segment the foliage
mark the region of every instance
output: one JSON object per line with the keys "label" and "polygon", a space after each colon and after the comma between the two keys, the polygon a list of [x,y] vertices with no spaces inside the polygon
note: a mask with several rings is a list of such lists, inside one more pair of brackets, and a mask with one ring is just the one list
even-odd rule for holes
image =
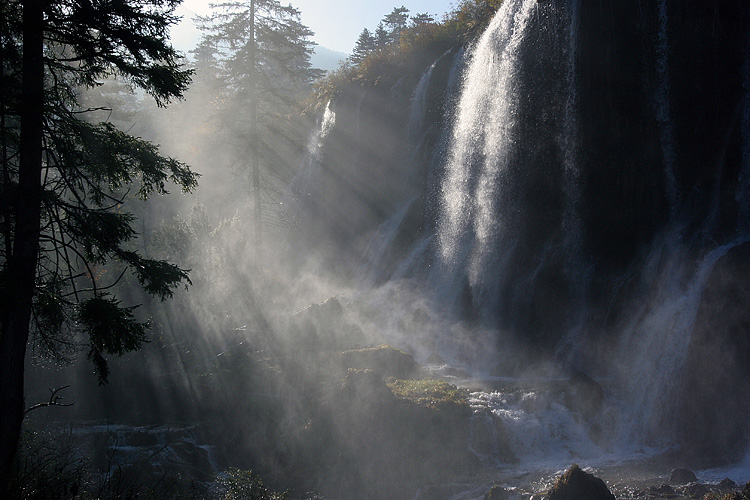
{"label": "foliage", "polygon": [[[90,349],[101,379],[105,381],[107,369],[102,353],[120,354],[141,345],[147,324],[136,321],[131,307],[122,307],[119,301],[103,292],[113,284],[102,282],[102,272],[95,267],[118,261],[121,273],[131,268],[146,291],[165,300],[180,282],[189,282],[186,271],[166,262],[147,259],[132,250],[134,216],[122,209],[130,185],[136,187],[137,198],[145,199],[152,194],[167,194],[170,183],[190,192],[197,184],[197,176],[178,160],[162,157],[155,145],[122,132],[110,123],[90,123],[79,101],[79,85],[97,87],[103,77],[115,73],[134,86],[142,87],[162,105],[183,93],[191,72],[179,69],[179,57],[167,42],[168,28],[177,18],[171,13],[175,3],[155,0],[148,2],[97,2],[91,3],[51,2],[45,12],[45,88],[42,204],[39,264],[33,320],[36,333],[48,340],[74,322],[92,335]],[[18,60],[4,58],[3,79],[17,84],[2,88],[3,192],[13,193],[18,184],[20,121]],[[3,9],[3,24],[14,28],[3,32],[4,54],[20,53],[20,1],[10,1]],[[15,208],[12,204],[4,206],[1,255],[4,275],[14,250]],[[57,344],[49,341],[45,346],[53,355]],[[106,327],[111,319],[119,328]],[[116,338],[122,332],[126,340]]]}
{"label": "foliage", "polygon": [[351,56],[337,71],[331,72],[321,81],[316,84],[316,94],[319,102],[327,102],[336,96],[344,85],[354,83],[373,85],[386,81],[393,85],[395,76],[403,73],[403,69],[407,67],[423,65],[453,47],[471,42],[481,33],[502,4],[502,0],[462,0],[452,12],[445,14],[443,21],[437,22],[430,14],[420,13],[409,16],[409,11],[404,7],[394,8],[392,12],[385,16],[373,34],[365,28],[358,39]]}
{"label": "foliage", "polygon": [[397,397],[411,401],[424,406],[435,407],[447,404],[464,406],[468,404],[467,399],[467,391],[457,387],[444,381],[433,379],[411,380],[404,380],[392,379],[387,384]]}
{"label": "foliage", "polygon": [[82,491],[84,479],[89,473],[84,458],[79,455],[72,440],[72,436],[68,433],[53,437],[49,435],[26,429],[22,436],[17,471],[13,479],[10,490],[10,499],[15,500],[44,500],[49,499],[64,500],[77,498]]}

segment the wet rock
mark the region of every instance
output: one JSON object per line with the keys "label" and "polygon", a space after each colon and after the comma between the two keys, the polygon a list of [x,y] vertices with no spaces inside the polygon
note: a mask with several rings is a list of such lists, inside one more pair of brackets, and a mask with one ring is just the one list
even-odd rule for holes
{"label": "wet rock", "polygon": [[563,398],[563,402],[570,410],[580,414],[585,418],[591,418],[597,415],[602,410],[604,395],[604,391],[601,385],[588,375],[582,372],[576,372],[568,381]]}
{"label": "wet rock", "polygon": [[382,377],[372,370],[349,369],[345,377],[341,387],[341,395],[350,399],[357,398],[362,400],[361,403],[366,402],[369,404],[377,403],[390,402],[395,399],[392,392],[386,385]]}
{"label": "wet rock", "polygon": [[475,414],[471,420],[471,449],[477,454],[481,456],[489,456],[504,463],[515,463],[519,461],[513,453],[505,426],[502,421],[490,412]]}
{"label": "wet rock", "polygon": [[679,484],[677,485],[692,483],[697,481],[695,474],[691,471],[687,469],[678,469],[673,469],[670,475],[669,484]]}
{"label": "wet rock", "polygon": [[313,304],[297,312],[288,318],[288,329],[294,341],[292,347],[303,350],[315,352],[338,346],[345,348],[357,346],[362,339],[362,332],[358,327],[347,320],[342,304],[335,296],[321,302]]}
{"label": "wet rock", "polygon": [[415,373],[418,369],[418,365],[411,355],[387,345],[346,351],[341,354],[341,361],[344,368],[363,369],[371,370],[377,373],[383,377],[407,378]]}
{"label": "wet rock", "polygon": [[439,355],[438,354],[433,352],[428,358],[426,361],[427,364],[436,365],[445,365],[446,363],[444,359]]}
{"label": "wet rock", "polygon": [[649,489],[649,493],[661,496],[672,496],[677,495],[675,491],[670,485],[666,484],[662,484],[660,487],[652,486]]}
{"label": "wet rock", "polygon": [[696,483],[695,484],[691,484],[685,487],[683,491],[683,495],[688,496],[692,498],[701,498],[705,495],[710,492],[709,488],[705,484]]}
{"label": "wet rock", "polygon": [[483,500],[507,500],[514,497],[514,493],[513,490],[509,490],[498,485],[495,485],[486,493]]}
{"label": "wet rock", "polygon": [[615,498],[606,485],[603,480],[581,470],[578,465],[573,465],[561,476],[557,480],[555,484],[545,497],[545,500],[615,500]]}
{"label": "wet rock", "polygon": [[733,489],[737,487],[737,484],[732,480],[728,478],[726,478],[719,482],[718,487],[721,489]]}

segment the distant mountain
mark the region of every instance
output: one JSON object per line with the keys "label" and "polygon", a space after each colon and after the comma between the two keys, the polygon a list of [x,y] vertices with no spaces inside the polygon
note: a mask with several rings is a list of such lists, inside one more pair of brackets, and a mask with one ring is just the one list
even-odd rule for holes
{"label": "distant mountain", "polygon": [[314,52],[310,59],[313,67],[329,71],[337,69],[341,62],[342,62],[348,57],[345,53],[332,50],[322,46],[318,45],[314,47]]}

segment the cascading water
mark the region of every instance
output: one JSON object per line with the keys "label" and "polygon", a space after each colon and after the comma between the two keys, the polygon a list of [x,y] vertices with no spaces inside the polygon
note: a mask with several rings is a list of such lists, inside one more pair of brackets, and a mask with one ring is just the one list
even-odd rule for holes
{"label": "cascading water", "polygon": [[516,98],[514,86],[520,47],[528,23],[532,16],[536,1],[506,1],[469,56],[471,60],[463,84],[442,190],[442,211],[438,234],[440,263],[453,274],[459,269],[469,268],[469,282],[474,287],[492,286],[482,279],[488,272],[503,231],[503,219],[497,216],[497,203],[502,200],[505,183],[502,178],[507,166],[508,146],[513,139],[514,118]]}
{"label": "cascading water", "polygon": [[297,173],[290,184],[289,196],[295,199],[297,198],[310,196],[309,190],[316,182],[322,171],[321,158],[323,144],[327,136],[335,125],[335,114],[331,108],[331,103],[327,102],[324,111],[308,141],[306,149],[306,154],[301,164]]}

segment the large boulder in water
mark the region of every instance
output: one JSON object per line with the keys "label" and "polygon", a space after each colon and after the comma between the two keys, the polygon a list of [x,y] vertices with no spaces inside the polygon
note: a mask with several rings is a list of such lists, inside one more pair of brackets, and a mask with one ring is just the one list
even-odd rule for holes
{"label": "large boulder in water", "polygon": [[555,484],[545,497],[545,500],[615,500],[615,498],[606,485],[603,480],[581,470],[578,465],[573,465],[561,476],[557,480]]}
{"label": "large boulder in water", "polygon": [[708,459],[735,460],[741,458],[750,441],[750,308],[748,302],[750,293],[750,241],[731,249],[716,262],[704,286],[689,346],[682,379],[682,387],[677,399],[677,412],[678,440],[685,452],[697,458]]}
{"label": "large boulder in water", "polygon": [[679,485],[697,482],[697,479],[695,475],[691,470],[678,468],[673,470],[670,475],[669,483]]}
{"label": "large boulder in water", "polygon": [[565,387],[563,397],[563,402],[566,407],[588,419],[594,417],[600,413],[603,405],[604,395],[604,390],[601,385],[588,375],[582,372],[576,372],[568,381]]}
{"label": "large boulder in water", "polygon": [[345,369],[366,369],[374,371],[384,377],[392,377],[400,379],[408,378],[417,371],[418,365],[412,355],[387,345],[379,345],[381,346],[371,347],[346,351],[341,353],[341,360],[342,364]]}

